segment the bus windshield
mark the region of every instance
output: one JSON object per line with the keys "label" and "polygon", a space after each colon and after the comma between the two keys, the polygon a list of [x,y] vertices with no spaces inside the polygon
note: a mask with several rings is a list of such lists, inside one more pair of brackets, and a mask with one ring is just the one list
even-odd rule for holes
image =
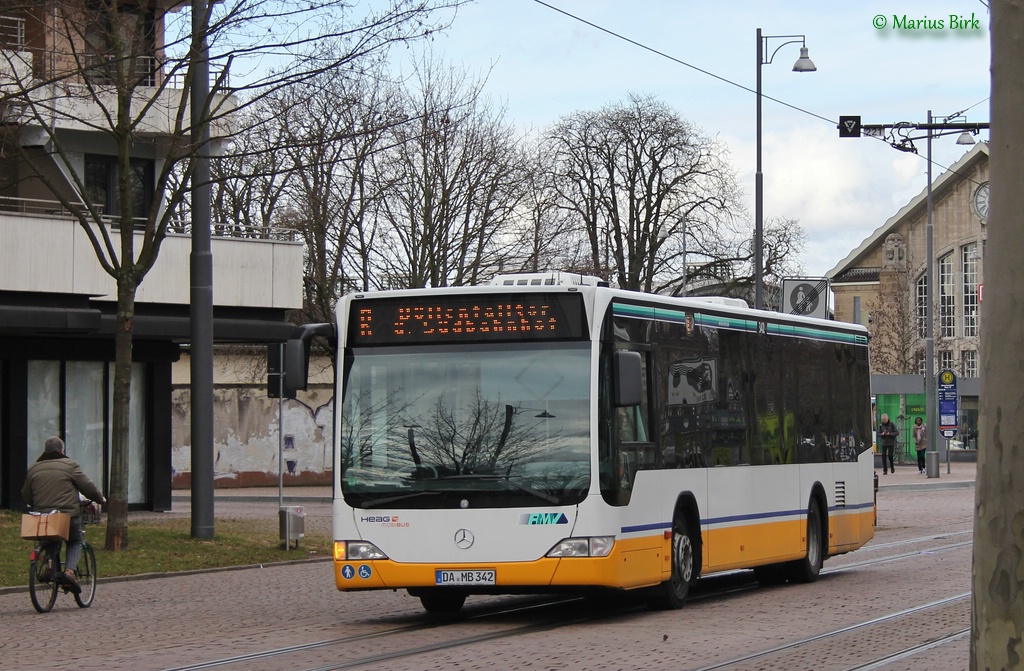
{"label": "bus windshield", "polygon": [[590,488],[589,409],[591,364],[588,342],[511,344],[498,346],[452,345],[421,347],[354,348],[347,351],[341,413],[339,456],[341,492],[350,506],[365,508],[387,506],[407,508],[496,507],[566,505],[580,502]]}

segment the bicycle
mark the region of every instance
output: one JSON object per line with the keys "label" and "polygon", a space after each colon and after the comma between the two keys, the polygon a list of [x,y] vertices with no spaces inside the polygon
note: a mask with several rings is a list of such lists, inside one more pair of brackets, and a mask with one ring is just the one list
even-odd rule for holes
{"label": "bicycle", "polygon": [[64,542],[60,540],[37,540],[30,556],[29,579],[29,590],[33,606],[40,613],[46,613],[52,609],[61,590],[72,593],[79,608],[88,608],[94,600],[97,574],[95,553],[92,547],[85,538],[85,525],[99,523],[99,512],[93,503],[83,507],[82,521],[83,527],[83,542],[82,553],[75,574],[81,591],[76,594],[64,577],[61,559],[61,548]]}

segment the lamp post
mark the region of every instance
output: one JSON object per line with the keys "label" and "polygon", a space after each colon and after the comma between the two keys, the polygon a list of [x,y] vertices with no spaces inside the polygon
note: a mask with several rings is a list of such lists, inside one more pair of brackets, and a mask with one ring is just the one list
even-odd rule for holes
{"label": "lamp post", "polygon": [[911,136],[912,131],[925,131],[927,168],[926,213],[925,324],[925,362],[926,430],[927,478],[939,477],[936,444],[936,389],[934,351],[934,307],[936,296],[933,273],[934,260],[933,229],[932,154],[932,138],[960,132],[956,143],[962,145],[975,144],[972,135],[989,128],[989,123],[970,123],[955,120],[964,118],[962,111],[937,122],[929,109],[926,124],[905,123],[863,126],[864,135],[885,138],[893,148],[910,153],[918,153],[912,141],[922,139],[922,136]]}
{"label": "lamp post", "polygon": [[[754,260],[755,290],[755,309],[764,308],[763,289],[763,186],[762,159],[762,65],[771,63],[774,57],[782,47],[798,42],[802,45],[800,49],[800,56],[793,66],[793,72],[816,72],[816,67],[809,57],[804,35],[763,35],[759,27],[756,32],[757,40],[756,109],[756,153],[755,198]],[[768,50],[769,42],[773,39],[787,40],[779,45],[766,59],[765,55]]]}

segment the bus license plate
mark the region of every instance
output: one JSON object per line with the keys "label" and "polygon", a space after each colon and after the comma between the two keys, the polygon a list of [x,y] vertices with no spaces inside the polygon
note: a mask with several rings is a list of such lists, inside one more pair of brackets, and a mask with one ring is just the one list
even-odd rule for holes
{"label": "bus license plate", "polygon": [[435,571],[436,584],[440,586],[455,585],[496,585],[496,571],[493,569],[469,570],[441,570],[439,569]]}

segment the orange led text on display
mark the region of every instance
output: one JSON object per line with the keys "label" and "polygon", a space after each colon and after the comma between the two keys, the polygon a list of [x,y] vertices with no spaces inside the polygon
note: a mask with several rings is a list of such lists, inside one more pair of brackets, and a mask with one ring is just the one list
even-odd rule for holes
{"label": "orange led text on display", "polygon": [[[512,333],[523,333],[553,331],[558,328],[558,320],[547,304],[502,303],[493,305],[475,304],[463,306],[453,306],[421,305],[400,307],[395,315],[395,320],[382,326],[389,328],[394,336],[431,336]],[[375,324],[373,307],[359,308],[359,335],[372,338],[374,328],[381,328]]]}

